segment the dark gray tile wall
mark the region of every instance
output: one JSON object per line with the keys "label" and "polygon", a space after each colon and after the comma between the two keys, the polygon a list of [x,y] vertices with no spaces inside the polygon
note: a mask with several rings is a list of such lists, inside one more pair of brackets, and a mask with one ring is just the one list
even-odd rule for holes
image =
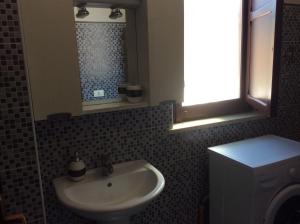
{"label": "dark gray tile wall", "polygon": [[300,35],[299,31],[300,23],[300,6],[290,5],[286,5],[284,9],[283,23],[282,30],[281,69],[281,73],[279,89],[279,116],[278,129],[282,136],[291,137],[291,138],[300,139],[300,70]]}
{"label": "dark gray tile wall", "polygon": [[31,223],[39,223],[43,222],[42,200],[41,195],[34,138],[26,78],[24,67],[22,47],[19,26],[19,21],[16,0],[0,0],[0,182],[3,194],[5,213],[9,214],[19,212],[23,212]]}
{"label": "dark gray tile wall", "polygon": [[[124,36],[126,25],[126,23],[111,23],[77,22],[76,24],[77,42],[79,54],[79,61],[82,96],[83,102],[88,102],[96,100],[119,100],[120,98],[118,94],[118,86],[127,80],[125,72],[126,64]],[[94,90],[104,90],[105,95],[102,97],[94,97]]]}
{"label": "dark gray tile wall", "polygon": [[[207,147],[265,134],[276,134],[294,139],[300,140],[300,105],[298,91],[300,84],[299,65],[300,39],[296,29],[300,24],[300,7],[294,6],[284,6],[284,19],[281,74],[279,90],[280,92],[278,114],[277,118],[250,121],[179,133],[171,134],[168,130],[172,122],[172,106],[167,103],[157,107],[89,115],[67,119],[37,122],[36,127],[45,201],[47,213],[48,224],[82,224],[91,222],[75,216],[60,205],[56,199],[51,181],[55,177],[66,174],[66,168],[72,154],[77,150],[86,162],[89,168],[94,167],[100,155],[105,152],[112,152],[114,162],[118,162],[135,159],[145,159],[161,170],[166,179],[166,187],[162,195],[143,212],[135,217],[132,223],[147,224],[196,224],[197,210],[203,196],[208,193],[208,164]],[[14,105],[12,110],[8,111],[11,107],[11,97],[2,92],[2,86],[11,83],[9,94],[15,94],[14,88],[20,85],[25,89],[21,91],[23,97],[16,96],[17,104],[23,99],[28,101],[24,70],[21,82],[9,81],[19,77],[15,72],[19,68],[13,66],[11,75],[3,80],[1,66],[1,102],[1,115],[0,124],[1,142],[3,137],[12,136],[30,147],[30,153],[25,157],[17,151],[22,149],[23,144],[10,146],[7,156],[12,159],[9,163],[2,155],[9,144],[5,142],[1,145],[1,163],[5,164],[6,168],[1,165],[1,173],[6,181],[2,185],[6,193],[12,196],[12,192],[22,192],[27,188],[34,193],[38,192],[38,185],[31,127],[30,112],[27,106]],[[39,209],[34,212],[36,207],[40,206],[41,200],[37,195],[18,195],[15,198],[11,197],[11,201],[8,205],[8,212],[14,211],[16,207],[21,210],[29,206],[28,214],[30,219],[30,223],[39,223],[40,218],[35,218],[36,214],[40,214]],[[14,116],[19,116],[26,121],[26,129],[22,125],[17,127],[15,132],[11,132],[8,126],[19,124]],[[1,8],[10,2],[15,8],[15,0],[0,0]],[[22,164],[22,168],[16,167],[16,163]],[[9,109],[2,112],[2,107]],[[7,46],[11,51],[13,46]],[[19,31],[15,31],[16,35],[19,35]],[[13,25],[14,29],[19,26]]]}

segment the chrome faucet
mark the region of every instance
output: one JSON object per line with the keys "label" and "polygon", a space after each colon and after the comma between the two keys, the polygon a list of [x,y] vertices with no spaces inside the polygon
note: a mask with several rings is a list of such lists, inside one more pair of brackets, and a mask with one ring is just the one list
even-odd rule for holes
{"label": "chrome faucet", "polygon": [[102,172],[102,176],[108,177],[109,176],[113,173],[114,169],[113,168],[111,154],[104,154],[102,155],[101,156],[101,164]]}

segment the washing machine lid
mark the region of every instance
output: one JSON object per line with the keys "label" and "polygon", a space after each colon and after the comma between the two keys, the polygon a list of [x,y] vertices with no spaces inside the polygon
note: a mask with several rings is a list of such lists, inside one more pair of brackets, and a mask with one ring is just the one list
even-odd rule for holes
{"label": "washing machine lid", "polygon": [[264,166],[289,159],[300,155],[300,143],[292,140],[280,137],[273,135],[267,135],[265,136],[259,137],[236,142],[222,145],[214,147],[209,147],[210,152],[214,152],[236,161],[252,168]]}

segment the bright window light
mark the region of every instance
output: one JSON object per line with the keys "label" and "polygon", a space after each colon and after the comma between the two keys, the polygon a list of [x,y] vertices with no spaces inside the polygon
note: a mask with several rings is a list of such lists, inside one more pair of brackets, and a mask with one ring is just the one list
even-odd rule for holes
{"label": "bright window light", "polygon": [[183,106],[188,106],[228,100],[240,98],[240,74],[241,54],[242,4],[242,0],[232,0],[228,1],[222,0],[184,0],[184,27],[184,49],[184,73],[185,82]]}

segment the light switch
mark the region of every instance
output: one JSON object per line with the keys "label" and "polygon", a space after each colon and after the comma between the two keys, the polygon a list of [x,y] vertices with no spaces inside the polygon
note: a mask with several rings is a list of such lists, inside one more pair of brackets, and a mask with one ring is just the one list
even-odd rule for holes
{"label": "light switch", "polygon": [[104,90],[94,90],[94,97],[104,97],[105,93],[104,95]]}

